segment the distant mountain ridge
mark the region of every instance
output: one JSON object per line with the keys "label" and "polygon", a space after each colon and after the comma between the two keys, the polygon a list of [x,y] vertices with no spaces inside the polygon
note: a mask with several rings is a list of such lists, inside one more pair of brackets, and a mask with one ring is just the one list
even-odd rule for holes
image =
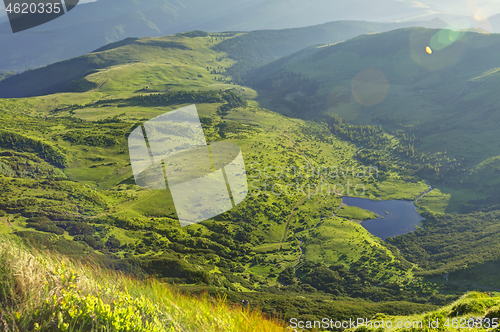
{"label": "distant mountain ridge", "polygon": [[264,30],[252,31],[246,34],[224,41],[216,46],[217,50],[228,53],[229,56],[238,61],[228,72],[240,84],[248,71],[252,69],[315,44],[331,44],[350,39],[364,34],[382,32],[408,27],[418,26],[429,28],[446,28],[447,23],[437,18],[429,21],[416,22],[382,23],[359,21],[336,21],[304,28],[273,30]]}
{"label": "distant mountain ridge", "polygon": [[[227,71],[236,82],[240,82],[247,71],[314,44],[325,44],[339,42],[363,34],[395,29],[415,24],[426,26],[437,27],[443,24],[439,21],[433,20],[428,22],[406,23],[382,23],[349,21],[333,22],[311,27],[291,29],[254,31],[227,39],[215,46],[215,50],[225,52],[238,63]],[[92,49],[93,53],[57,63],[8,78],[0,82],[0,98],[24,97],[47,94],[64,91],[73,91],[75,85],[69,85],[73,80],[82,79],[92,70],[101,69],[115,64],[114,60],[110,62],[106,60],[108,56],[101,51],[123,47],[128,47],[136,43],[141,44],[141,39],[128,38],[118,42],[112,43],[106,46]],[[157,48],[178,47],[171,44],[153,44]]]}
{"label": "distant mountain ridge", "polygon": [[[203,17],[217,14],[217,8],[204,1],[194,0],[183,2],[175,0],[153,0],[146,2],[142,2],[131,0],[101,0],[91,3],[80,4],[68,14],[58,19],[33,29],[12,35],[10,24],[6,21],[0,24],[0,45],[10,45],[0,49],[0,72],[7,71],[21,71],[30,68],[35,68],[88,53],[104,45],[129,37],[136,37],[168,35],[189,30],[194,25],[203,21]],[[241,1],[217,0],[218,5],[229,10]]]}
{"label": "distant mountain ridge", "polygon": [[[152,0],[146,1],[124,0],[99,0],[95,2],[79,4],[67,15],[33,29],[12,35],[10,26],[6,19],[0,17],[0,45],[9,45],[0,49],[0,72],[11,71],[21,71],[46,65],[88,53],[106,44],[130,37],[154,37],[192,30],[202,30],[211,32],[222,31],[247,31],[261,29],[278,29],[309,26],[326,22],[350,19],[380,21],[400,18],[401,13],[410,13],[409,16],[422,14],[422,9],[414,8],[409,4],[393,0],[378,0],[372,3],[364,0],[332,2],[322,0],[306,4],[296,0],[251,1],[207,0]],[[384,4],[395,10],[389,17],[382,11],[372,15],[369,9]],[[414,26],[419,24],[414,22],[406,26]],[[360,8],[365,8],[364,14],[360,13]]]}

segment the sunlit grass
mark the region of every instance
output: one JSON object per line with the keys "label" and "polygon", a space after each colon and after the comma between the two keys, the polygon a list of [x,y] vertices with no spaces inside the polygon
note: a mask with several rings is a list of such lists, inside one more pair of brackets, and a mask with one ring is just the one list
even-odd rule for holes
{"label": "sunlit grass", "polygon": [[204,295],[194,297],[182,295],[158,280],[152,279],[141,281],[119,273],[103,269],[93,264],[77,262],[56,254],[30,249],[16,241],[4,237],[0,243],[0,308],[1,312],[0,327],[5,331],[195,331],[284,331],[283,325],[277,321],[265,317],[258,311],[231,304],[222,296],[215,298]]}

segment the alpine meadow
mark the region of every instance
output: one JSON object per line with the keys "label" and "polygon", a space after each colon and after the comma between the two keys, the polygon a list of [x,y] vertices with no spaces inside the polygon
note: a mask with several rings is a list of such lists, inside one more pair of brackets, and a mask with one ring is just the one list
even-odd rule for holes
{"label": "alpine meadow", "polygon": [[[166,24],[150,10],[125,26],[140,23],[157,32],[155,37],[126,36],[117,27],[117,37],[85,43],[85,47],[100,44],[92,53],[70,57],[87,52],[83,46],[65,55],[46,45],[44,59],[25,53],[25,64],[43,67],[21,71],[11,56],[0,61],[7,68],[0,75],[0,329],[7,331],[452,331],[497,328],[500,317],[500,182],[500,119],[498,86],[500,82],[500,35],[477,29],[454,29],[440,19],[378,23],[362,21],[337,21],[313,26],[276,30],[209,32],[196,30],[160,36],[189,11],[180,4],[161,7],[172,19]],[[194,104],[207,143],[230,142],[241,148],[248,188],[246,198],[232,209],[200,222],[181,227],[173,189],[146,189],[137,181],[128,136],[150,120]],[[391,226],[397,235],[375,236],[366,223],[404,222],[410,217],[395,210],[372,211],[367,204],[405,201],[420,221],[406,230]],[[200,20],[199,25],[212,31],[219,26],[238,27],[237,21]],[[220,17],[248,17],[225,8]],[[346,197],[359,198],[360,207],[346,202]],[[91,6],[110,5],[104,0],[99,0]],[[354,326],[335,323],[358,321]],[[240,25],[250,25],[252,15]],[[111,19],[105,29],[115,29]],[[200,8],[193,20],[203,16]],[[124,18],[131,15],[123,6]]]}

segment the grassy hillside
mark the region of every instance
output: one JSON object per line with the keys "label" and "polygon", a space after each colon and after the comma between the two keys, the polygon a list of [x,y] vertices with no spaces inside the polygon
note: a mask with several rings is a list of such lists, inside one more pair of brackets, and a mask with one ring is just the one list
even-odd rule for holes
{"label": "grassy hillside", "polygon": [[[287,320],[292,317],[310,315],[313,307],[315,318],[332,313],[345,318],[366,312],[407,313],[421,312],[448,300],[434,285],[415,275],[418,266],[407,261],[396,248],[373,236],[357,223],[333,214],[340,203],[342,194],[351,194],[354,187],[365,198],[413,200],[428,189],[428,184],[416,177],[407,175],[394,165],[371,173],[362,171],[374,166],[356,159],[356,145],[333,134],[328,124],[288,118],[260,107],[253,99],[257,93],[248,87],[234,85],[225,70],[235,62],[225,53],[210,48],[233,34],[202,34],[195,32],[176,36],[127,40],[107,47],[89,55],[45,68],[47,78],[51,70],[61,70],[58,83],[82,90],[25,98],[0,100],[0,116],[4,126],[0,135],[0,187],[1,232],[14,234],[44,249],[55,250],[75,258],[92,255],[100,264],[138,276],[153,275],[162,281],[176,284],[185,292],[224,291],[233,302],[251,299],[251,305]],[[141,123],[169,111],[196,102],[207,141],[230,141],[241,147],[247,168],[250,192],[247,198],[234,209],[213,219],[183,228],[179,225],[169,190],[145,190],[135,185],[128,155],[127,135]],[[67,85],[73,74],[61,69],[75,61],[99,66],[96,70]]]}
{"label": "grassy hillside", "polygon": [[[91,54],[0,81],[2,88],[37,96],[0,101],[0,210],[0,233],[15,235],[40,248],[59,252],[72,258],[92,257],[96,265],[110,267],[140,278],[153,275],[161,282],[175,283],[180,291],[195,294],[206,291],[213,296],[223,292],[231,303],[247,303],[287,322],[294,317],[313,319],[328,317],[343,319],[377,314],[408,315],[432,310],[471,290],[491,291],[499,288],[498,275],[498,204],[495,199],[499,154],[493,142],[483,141],[491,150],[475,144],[475,140],[496,135],[494,106],[496,94],[488,93],[496,80],[496,59],[489,52],[496,51],[498,36],[422,29],[406,29],[366,36],[329,46],[307,48],[253,73],[256,90],[235,83],[229,68],[237,68],[238,42],[251,34],[189,32],[168,37],[129,39],[105,46]],[[196,103],[207,142],[227,141],[237,144],[243,152],[250,191],[246,199],[234,209],[212,219],[181,229],[169,190],[146,190],[134,184],[127,143],[128,134],[142,123],[165,112]],[[401,199],[415,201],[425,220],[415,232],[382,241],[365,230],[357,221],[375,217],[367,211],[340,205],[343,194],[373,199]],[[265,109],[263,105],[292,114],[294,119]],[[452,37],[457,41],[439,50],[439,46]],[[474,114],[467,107],[467,99],[478,107]],[[82,68],[79,72],[70,70],[77,64]],[[224,51],[221,45],[233,45]]]}
{"label": "grassy hillside", "polygon": [[2,316],[0,327],[6,331],[166,331],[285,331],[284,325],[276,320],[270,319],[247,307],[235,306],[227,302],[223,294],[217,299],[205,296],[191,297],[182,295],[174,289],[154,279],[143,281],[101,268],[89,262],[81,263],[56,254],[32,249],[12,239],[3,237],[0,243],[0,271],[1,279],[0,308]]}
{"label": "grassy hillside", "polygon": [[217,72],[223,71],[225,67],[229,66],[232,62],[205,46],[215,43],[214,38],[232,36],[232,34],[224,34],[212,36],[201,32],[187,36],[179,35],[150,39],[128,39],[102,48],[93,53],[8,78],[0,82],[1,97],[22,97],[49,94],[64,91],[72,91],[76,92],[93,91],[105,93],[109,91],[122,91],[128,94],[135,92],[163,91],[176,86],[180,82],[191,89],[205,87],[215,83],[225,84],[220,75],[211,74],[210,67],[217,68]]}
{"label": "grassy hillside", "polygon": [[466,294],[456,301],[437,310],[418,315],[406,316],[398,316],[378,315],[365,319],[373,323],[348,330],[351,331],[379,331],[383,325],[383,331],[460,331],[465,329],[469,331],[482,331],[486,329],[492,329],[497,330],[500,317],[499,309],[500,299],[500,293],[488,293],[472,292]]}
{"label": "grassy hillside", "polygon": [[[494,114],[489,107],[496,101],[489,91],[495,86],[496,69],[499,64],[495,55],[499,47],[499,36],[469,32],[456,32],[449,30],[436,30],[412,28],[393,31],[385,33],[361,36],[345,42],[323,47],[312,48],[269,65],[255,73],[255,85],[264,87],[264,81],[270,79],[265,87],[272,87],[272,95],[282,102],[288,101],[294,114],[311,117],[313,110],[335,114],[353,123],[360,124],[381,124],[390,129],[400,126],[412,126],[412,132],[420,138],[419,146],[433,152],[437,149],[447,148],[448,152],[472,164],[474,157],[483,158],[495,153],[497,146],[489,144],[476,146],[473,152],[465,148],[472,140],[488,142],[476,129],[481,127],[481,133],[493,131]],[[307,94],[307,103],[300,99],[301,91],[295,80],[282,85],[279,80],[292,73],[316,86],[313,95]],[[467,130],[467,135],[461,145],[452,136],[461,130]],[[426,46],[430,46],[432,54],[426,53]],[[303,107],[294,111],[293,104]],[[469,112],[473,104],[476,112]],[[423,137],[424,131],[431,137]]]}
{"label": "grassy hillside", "polygon": [[419,204],[428,208],[442,200],[440,211],[467,213],[474,209],[488,209],[488,205],[497,194],[494,177],[495,161],[500,153],[500,147],[494,138],[498,136],[495,87],[497,68],[500,64],[494,54],[498,53],[500,46],[499,35],[473,32],[413,28],[362,36],[337,44],[306,49],[288,57],[279,60],[253,73],[253,85],[259,92],[261,104],[274,110],[307,119],[320,118],[326,114],[337,115],[352,124],[383,126],[389,140],[397,136],[401,144],[395,152],[409,168],[420,164],[420,170],[435,168],[436,172],[416,172],[438,186],[443,195],[431,201],[423,200]]}
{"label": "grassy hillside", "polygon": [[[35,68],[89,53],[103,45],[121,40],[130,37],[157,37],[196,29],[196,26],[210,17],[232,12],[234,7],[244,6],[245,2],[241,1],[215,0],[211,1],[191,0],[182,2],[167,0],[151,0],[145,3],[129,0],[109,0],[96,2],[81,3],[68,13],[53,21],[32,29],[26,33],[19,33],[13,34],[8,22],[1,22],[0,27],[1,35],[0,44],[12,46],[0,49],[0,71],[23,71],[31,68]],[[223,29],[219,31],[227,31],[230,29]]]}
{"label": "grassy hillside", "polygon": [[[106,76],[102,82],[87,82],[84,77],[101,69],[126,64],[138,66],[145,63],[150,67],[155,64],[157,73],[156,79],[176,77],[186,78],[199,69],[198,66],[202,63],[219,74],[227,74],[234,81],[241,84],[247,72],[251,69],[314,44],[336,43],[365,33],[378,32],[409,26],[421,26],[440,27],[444,23],[437,21],[414,22],[408,23],[382,23],[347,21],[340,21],[310,27],[280,30],[268,30],[243,33],[214,33],[210,35],[200,31],[188,33],[190,37],[207,37],[201,40],[197,38],[191,40],[184,38],[185,34],[148,40],[147,38],[129,38],[116,42],[117,38],[110,38],[91,48],[87,48],[85,52],[97,50],[91,54],[47,66],[37,70],[25,72],[0,85],[0,97],[24,97],[66,91],[82,91],[99,87],[108,77]],[[178,72],[179,66],[188,67],[193,70],[187,73]],[[120,47],[121,55],[114,51],[111,57],[106,51]],[[219,59],[218,51],[227,54],[223,64]],[[67,58],[81,54],[71,53],[64,58],[56,57],[53,61]],[[170,57],[175,54],[173,61],[163,61],[166,57]],[[158,35],[158,33],[145,33],[136,35]],[[111,41],[115,42],[103,47],[98,47]],[[214,64],[212,58],[217,61],[217,70]],[[145,81],[146,86],[155,84]],[[150,54],[143,52],[147,47]],[[26,56],[35,53],[31,50]],[[16,46],[21,43],[16,39]],[[38,59],[42,58],[38,52]],[[9,70],[9,66],[2,70]],[[51,44],[45,41],[44,45]],[[76,39],[82,44],[81,39]],[[196,74],[207,74],[200,72]]]}
{"label": "grassy hillside", "polygon": [[[21,72],[30,68],[37,68],[91,52],[105,44],[132,37],[157,37],[196,29],[213,32],[226,31],[247,31],[259,29],[281,29],[293,27],[303,27],[338,20],[357,20],[386,21],[383,17],[378,18],[374,15],[360,15],[359,10],[351,10],[359,6],[347,2],[343,5],[324,2],[317,2],[300,10],[303,5],[296,2],[292,4],[288,0],[266,3],[261,1],[197,0],[178,1],[168,0],[150,0],[145,3],[129,0],[107,0],[97,2],[81,3],[68,13],[53,21],[32,29],[26,33],[13,34],[9,23],[4,20],[0,21],[0,45],[10,45],[0,50],[0,72],[9,71]],[[390,2],[389,6],[397,11],[405,8],[410,11],[423,11],[409,5],[390,0],[380,0],[380,2]],[[344,12],[359,14],[346,16],[339,12],[341,6]],[[403,26],[422,26],[419,22]],[[353,37],[347,33],[341,40]],[[369,29],[361,31],[366,34]],[[282,16],[281,22],[277,17]],[[422,25],[429,28],[434,26]],[[399,16],[393,19],[403,18]],[[395,28],[402,25],[394,25]]]}
{"label": "grassy hillside", "polygon": [[334,45],[308,48],[286,57],[253,72],[252,82],[259,95],[257,101],[273,110],[304,119],[317,119],[328,124],[330,131],[340,138],[357,145],[356,159],[366,164],[378,165],[380,169],[397,171],[402,178],[409,179],[416,176],[429,180],[434,189],[415,202],[425,219],[417,231],[387,240],[394,245],[409,262],[417,264],[419,268],[416,274],[437,285],[444,293],[455,294],[470,290],[492,291],[500,286],[497,280],[490,276],[498,274],[498,252],[495,226],[498,222],[497,184],[499,147],[494,138],[498,136],[495,87],[498,60],[495,56],[500,46],[499,36],[473,32],[454,32],[447,30],[403,29],[380,34],[367,35]]}
{"label": "grassy hillside", "polygon": [[245,81],[250,70],[313,45],[335,43],[347,40],[363,34],[387,31],[412,26],[419,26],[431,28],[440,28],[445,27],[446,23],[439,20],[393,23],[384,23],[349,21],[337,21],[309,27],[289,29],[253,31],[238,35],[233,38],[227,39],[214,47],[218,50],[227,53],[229,57],[238,61],[228,71],[235,81],[241,83]]}

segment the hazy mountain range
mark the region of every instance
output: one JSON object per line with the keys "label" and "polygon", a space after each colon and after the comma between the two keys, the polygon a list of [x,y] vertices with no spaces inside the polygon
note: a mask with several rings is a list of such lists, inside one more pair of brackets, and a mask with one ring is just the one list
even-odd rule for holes
{"label": "hazy mountain range", "polygon": [[[444,2],[440,5],[407,1],[385,0],[368,1],[364,0],[343,0],[334,2],[322,0],[307,3],[296,0],[246,1],[212,0],[208,1],[194,0],[185,1],[169,0],[152,0],[148,1],[128,0],[100,0],[95,2],[82,3],[69,13],[56,20],[24,32],[13,34],[5,16],[0,17],[0,45],[10,45],[0,49],[0,72],[11,71],[20,71],[41,66],[88,53],[106,44],[129,37],[158,36],[198,29],[211,32],[216,31],[232,31],[266,29],[278,29],[309,26],[339,20],[359,20],[385,22],[390,21],[399,22],[408,21],[407,26],[436,27],[420,23],[423,20],[430,20],[442,14],[446,21],[455,23],[460,27],[476,26],[488,30],[498,27],[500,24],[472,21],[467,16],[467,10],[451,10],[451,3]],[[484,11],[494,13],[494,10]]]}

